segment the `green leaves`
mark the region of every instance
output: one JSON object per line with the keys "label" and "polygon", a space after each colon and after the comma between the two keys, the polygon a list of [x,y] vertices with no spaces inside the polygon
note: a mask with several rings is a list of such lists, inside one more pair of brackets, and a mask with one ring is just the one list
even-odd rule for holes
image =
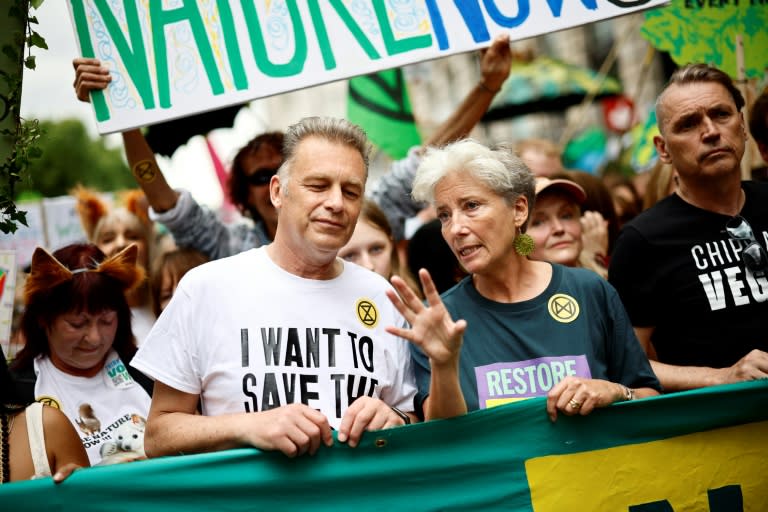
{"label": "green leaves", "polygon": [[26,155],[28,161],[24,175],[15,190],[17,200],[24,194],[40,197],[54,197],[68,194],[77,183],[102,191],[112,191],[135,187],[135,181],[124,160],[121,147],[110,148],[106,144],[106,139],[102,137],[91,138],[85,124],[78,119],[41,120],[38,129],[42,136]]}
{"label": "green leaves", "polygon": [[[37,120],[23,123],[19,115],[21,99],[22,81],[22,66],[32,70],[36,69],[36,58],[31,53],[33,48],[48,49],[48,45],[42,36],[30,27],[39,23],[34,16],[29,16],[29,7],[37,9],[44,0],[11,0],[8,10],[8,17],[17,19],[19,30],[4,35],[0,52],[13,63],[8,69],[0,72],[3,84],[0,88],[0,118],[4,123],[0,133],[0,138],[5,147],[10,147],[8,154],[0,164],[0,230],[4,233],[15,233],[19,224],[27,225],[26,212],[17,210],[14,198],[17,185],[27,173],[31,160],[40,158],[43,152],[37,144],[43,133]],[[29,53],[25,58],[25,46]]]}
{"label": "green leaves", "polygon": [[36,32],[30,31],[27,41],[28,46],[32,47],[36,47],[44,49],[48,49],[47,44],[43,37]]}

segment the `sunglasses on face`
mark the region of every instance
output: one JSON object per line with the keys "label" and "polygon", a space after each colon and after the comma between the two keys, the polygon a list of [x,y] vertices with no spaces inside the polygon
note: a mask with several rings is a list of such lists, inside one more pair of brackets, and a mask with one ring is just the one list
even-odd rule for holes
{"label": "sunglasses on face", "polygon": [[735,216],[726,223],[726,233],[733,239],[740,240],[744,240],[750,243],[741,251],[741,259],[745,266],[754,272],[768,270],[768,253],[757,241],[750,224],[742,216]]}
{"label": "sunglasses on face", "polygon": [[279,168],[261,168],[257,170],[253,173],[245,177],[245,181],[252,186],[261,186],[269,184],[272,176],[276,175]]}

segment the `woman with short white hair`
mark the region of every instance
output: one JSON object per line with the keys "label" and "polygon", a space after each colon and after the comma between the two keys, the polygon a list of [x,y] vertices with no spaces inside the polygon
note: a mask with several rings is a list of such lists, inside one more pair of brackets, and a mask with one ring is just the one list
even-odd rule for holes
{"label": "woman with short white hair", "polygon": [[638,342],[625,311],[613,287],[592,271],[529,259],[534,241],[525,233],[535,195],[535,179],[523,162],[509,151],[492,150],[472,140],[463,140],[439,149],[429,149],[418,171],[413,186],[414,199],[430,202],[435,207],[444,238],[469,276],[439,297],[426,269],[419,272],[427,300],[423,304],[397,276],[391,279],[400,297],[391,291],[388,296],[412,327],[405,329],[390,327],[389,332],[412,341],[419,393],[417,399],[427,419],[443,418],[526,398],[547,396],[546,412],[554,422],[558,413],[584,415],[615,402],[659,394],[660,386]]}

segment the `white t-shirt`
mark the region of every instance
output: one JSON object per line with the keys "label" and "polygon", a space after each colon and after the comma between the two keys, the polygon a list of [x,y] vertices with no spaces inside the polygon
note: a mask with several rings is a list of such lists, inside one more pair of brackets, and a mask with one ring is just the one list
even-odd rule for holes
{"label": "white t-shirt", "polygon": [[155,321],[155,316],[150,306],[141,306],[131,308],[132,318],[131,323],[132,329],[137,345],[141,345],[149,333]]}
{"label": "white t-shirt", "polygon": [[87,451],[91,465],[104,464],[144,457],[143,441],[144,427],[149,410],[151,399],[144,389],[132,378],[114,349],[108,354],[103,370],[93,377],[81,377],[68,374],[56,368],[47,356],[38,356],[33,363],[36,375],[35,396],[37,401],[59,408],[70,420],[79,434]]}
{"label": "white t-shirt", "polygon": [[132,362],[133,366],[156,380],[183,392],[201,395],[204,414],[213,416],[229,413],[262,411],[289,404],[302,402],[324,413],[333,427],[338,428],[348,404],[357,396],[370,395],[406,411],[412,411],[416,388],[407,341],[386,333],[384,328],[391,325],[402,326],[405,322],[383,293],[390,285],[379,275],[345,261],[342,274],[331,280],[311,280],[298,277],[278,267],[267,255],[265,248],[258,248],[194,268],[184,276],[172,298]]}

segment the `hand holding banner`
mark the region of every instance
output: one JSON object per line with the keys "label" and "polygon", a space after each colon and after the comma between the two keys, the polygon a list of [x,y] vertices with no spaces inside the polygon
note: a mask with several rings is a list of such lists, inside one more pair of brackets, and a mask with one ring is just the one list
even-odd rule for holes
{"label": "hand holding banner", "polygon": [[106,92],[94,92],[92,100],[100,133],[120,131],[298,89],[488,46],[492,38],[499,33],[509,33],[513,41],[665,4],[670,0],[549,0],[532,2],[528,0],[497,0],[442,2],[435,0],[327,0],[263,0],[244,2],[225,0],[175,3],[167,8],[162,0],[111,2],[104,0],[70,0],[71,13],[82,57],[96,57],[111,69],[113,80]]}
{"label": "hand holding banner", "polygon": [[77,471],[63,483],[56,486],[50,478],[0,486],[0,504],[15,512],[43,509],[89,511],[118,510],[147,512],[171,510],[314,510],[488,510],[552,512],[565,510],[708,511],[766,510],[768,499],[764,468],[768,450],[768,409],[764,406],[768,382],[763,380],[619,403],[586,416],[562,417],[552,424],[547,417],[543,398],[534,398],[449,419],[366,433],[357,449],[336,442],[332,448],[322,447],[313,457],[286,458],[282,453],[243,449],[197,455],[168,457]]}

